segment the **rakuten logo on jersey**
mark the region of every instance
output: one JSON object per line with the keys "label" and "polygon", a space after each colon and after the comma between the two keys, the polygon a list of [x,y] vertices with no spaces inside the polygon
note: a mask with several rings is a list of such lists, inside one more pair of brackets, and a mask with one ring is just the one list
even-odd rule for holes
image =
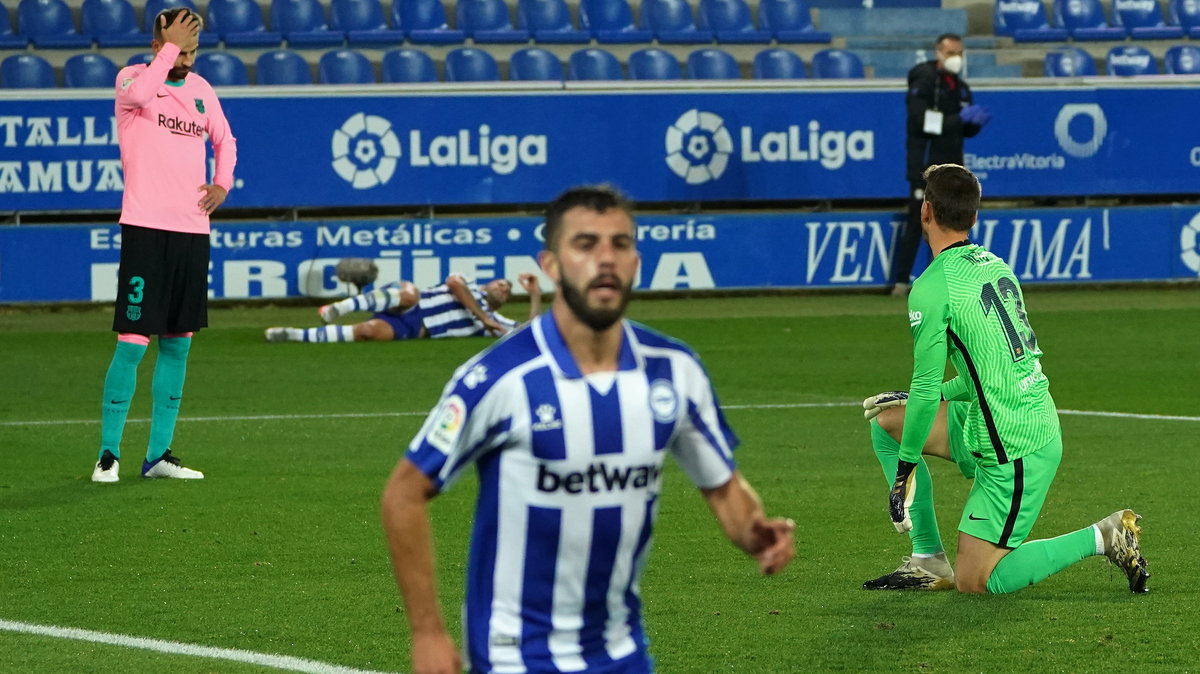
{"label": "rakuten logo on jersey", "polygon": [[662,466],[655,464],[648,464],[637,466],[610,467],[600,461],[589,465],[586,471],[574,471],[562,473],[551,470],[544,464],[539,464],[537,482],[537,489],[544,493],[553,493],[563,491],[572,494],[611,492],[633,489],[644,489],[658,482]]}
{"label": "rakuten logo on jersey", "polygon": [[194,137],[201,137],[204,133],[204,127],[195,123],[194,121],[184,120],[177,117],[168,117],[160,113],[157,117],[157,122],[158,126],[168,129],[172,134],[189,136]]}

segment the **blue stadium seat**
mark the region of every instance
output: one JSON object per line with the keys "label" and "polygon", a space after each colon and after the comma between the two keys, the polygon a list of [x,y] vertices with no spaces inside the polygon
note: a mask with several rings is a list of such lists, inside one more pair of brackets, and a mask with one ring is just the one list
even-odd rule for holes
{"label": "blue stadium seat", "polygon": [[255,80],[257,85],[295,85],[312,84],[313,80],[310,65],[300,54],[287,50],[281,49],[265,52],[256,59],[256,75]]}
{"label": "blue stadium seat", "polygon": [[627,0],[581,0],[580,9],[580,21],[582,30],[589,31],[599,43],[631,43],[650,42],[653,36],[651,31],[634,28],[632,12]]}
{"label": "blue stadium seat", "polygon": [[72,56],[65,62],[63,69],[64,86],[70,88],[101,88],[112,89],[115,85],[118,69],[112,61],[103,55],[94,53],[85,53]]}
{"label": "blue stadium seat", "polygon": [[1108,51],[1105,61],[1107,74],[1122,77],[1153,75],[1159,74],[1156,61],[1152,53],[1143,47],[1130,45],[1114,47]]}
{"label": "blue stadium seat", "polygon": [[0,2],[0,49],[22,49],[26,47],[28,43],[28,38],[22,35],[18,35],[13,32],[7,9]]}
{"label": "blue stadium seat", "polygon": [[[146,34],[152,35],[154,19],[162,10],[180,7],[186,7],[199,16],[201,14],[192,0],[146,0],[144,11],[143,29]],[[207,23],[201,32],[199,42],[199,47],[211,47],[217,45],[219,41],[218,35]]]}
{"label": "blue stadium seat", "polygon": [[682,70],[679,62],[672,54],[661,49],[652,47],[636,51],[630,54],[627,61],[630,80],[677,80],[682,78]]}
{"label": "blue stadium seat", "polygon": [[[39,56],[32,54],[14,54],[4,59],[0,64],[0,88],[52,88],[56,86],[54,70],[46,60]],[[110,85],[116,85],[114,80]]]}
{"label": "blue stadium seat", "polygon": [[350,46],[367,45],[393,45],[402,43],[404,39],[403,31],[396,29],[389,29],[385,22],[382,6],[379,0],[332,0],[330,15],[330,25],[333,30],[344,32]]}
{"label": "blue stadium seat", "polygon": [[1090,54],[1084,50],[1077,47],[1065,47],[1047,53],[1044,60],[1044,73],[1046,77],[1072,77],[1095,76],[1097,72],[1094,61]]}
{"label": "blue stadium seat", "polygon": [[1200,39],[1200,0],[1169,0],[1168,7],[1169,24],[1181,26],[1191,39]]}
{"label": "blue stadium seat", "polygon": [[994,30],[997,35],[1011,37],[1017,42],[1057,42],[1066,41],[1068,34],[1066,29],[1050,27],[1046,12],[1041,0],[996,0],[994,8]]}
{"label": "blue stadium seat", "polygon": [[382,82],[401,83],[436,82],[438,78],[435,64],[430,56],[423,51],[409,48],[393,49],[383,55],[381,66]]}
{"label": "blue stadium seat", "polygon": [[1164,57],[1165,73],[1170,74],[1200,74],[1200,47],[1189,45],[1176,45],[1167,50]]}
{"label": "blue stadium seat", "polygon": [[508,12],[508,7],[504,0],[458,0],[456,7],[456,19],[458,28],[477,43],[524,43],[529,41],[530,37],[528,30],[514,28]]}
{"label": "blue stadium seat", "polygon": [[702,30],[713,32],[718,43],[745,44],[758,44],[769,43],[773,37],[769,31],[755,29],[752,23],[750,11],[744,0],[700,0],[699,11],[699,23]]}
{"label": "blue stadium seat", "polygon": [[760,29],[770,32],[779,43],[828,43],[832,41],[831,33],[816,30],[812,24],[809,6],[802,0],[760,0],[758,7],[758,24]]}
{"label": "blue stadium seat", "polygon": [[691,8],[685,0],[642,0],[640,7],[642,28],[651,31],[660,43],[681,44],[699,44],[710,43],[714,40],[711,31],[699,31]]}
{"label": "blue stadium seat", "polygon": [[142,64],[149,64],[156,55],[152,52],[139,52],[141,53],[136,53],[129,57],[126,62],[126,66],[130,66]]}
{"label": "blue stadium seat", "polygon": [[90,47],[92,41],[92,37],[79,34],[76,29],[70,9],[63,0],[21,0],[18,6],[18,23],[20,32],[29,38],[36,48],[67,48],[78,49]]}
{"label": "blue stadium seat", "polygon": [[227,52],[221,51],[202,52],[195,58],[193,70],[213,86],[232,86],[247,85],[249,81],[247,70],[241,59]]}
{"label": "blue stadium seat", "polygon": [[487,82],[499,80],[499,72],[497,63],[490,53],[482,50],[470,47],[464,47],[453,50],[446,54],[444,65],[444,79],[448,82]]}
{"label": "blue stadium seat", "polygon": [[534,47],[520,50],[512,54],[509,63],[509,81],[562,81],[564,76],[563,64],[553,53],[545,49]]}
{"label": "blue stadium seat", "polygon": [[717,48],[707,48],[694,51],[687,58],[689,79],[720,80],[741,79],[740,67],[735,58],[727,52]]}
{"label": "blue stadium seat", "polygon": [[1155,0],[1113,0],[1113,23],[1117,26],[1123,26],[1133,40],[1151,39],[1181,39],[1184,35],[1183,27],[1167,25]]}
{"label": "blue stadium seat", "polygon": [[282,41],[282,35],[277,32],[265,30],[261,8],[252,0],[210,0],[208,7],[208,23],[210,28],[221,37],[227,47],[277,46]]}
{"label": "blue stadium seat", "polygon": [[1067,29],[1072,39],[1078,41],[1107,41],[1122,40],[1126,37],[1124,29],[1111,26],[1106,19],[1104,11],[1098,0],[1053,0],[1053,13],[1057,24]]}
{"label": "blue stadium seat", "polygon": [[602,49],[596,48],[586,48],[572,53],[568,59],[568,77],[572,80],[607,81],[624,79],[620,63],[614,55]]}
{"label": "blue stadium seat", "polygon": [[128,0],[84,0],[81,9],[81,25],[83,34],[92,36],[100,47],[127,47],[132,46],[141,47],[150,43],[152,37],[138,29],[134,8]]}
{"label": "blue stadium seat", "polygon": [[564,0],[518,0],[517,9],[517,25],[530,31],[536,42],[547,43],[586,44],[591,40],[590,34],[576,29],[572,23],[570,10]]}
{"label": "blue stadium seat", "polygon": [[825,49],[813,55],[811,63],[814,77],[824,79],[859,79],[865,77],[862,61],[854,52],[836,49]]}
{"label": "blue stadium seat", "polygon": [[323,53],[318,62],[318,81],[323,84],[368,84],[376,81],[372,64],[363,54],[351,49],[336,49]]}
{"label": "blue stadium seat", "polygon": [[343,32],[330,30],[325,15],[324,8],[315,0],[272,0],[270,13],[272,29],[283,35],[290,47],[325,47],[340,46],[345,40]]}
{"label": "blue stadium seat", "polygon": [[444,8],[439,0],[393,0],[393,25],[405,31],[410,41],[416,44],[451,44],[462,43],[465,39],[464,31],[449,28]]}
{"label": "blue stadium seat", "polygon": [[753,59],[753,77],[757,79],[801,79],[806,77],[803,61],[798,55],[788,50],[775,48],[761,51]]}

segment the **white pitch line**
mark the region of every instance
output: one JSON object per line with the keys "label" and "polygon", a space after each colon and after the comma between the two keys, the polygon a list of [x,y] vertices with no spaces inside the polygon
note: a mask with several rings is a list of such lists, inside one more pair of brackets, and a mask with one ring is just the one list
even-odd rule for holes
{"label": "white pitch line", "polygon": [[[178,422],[273,421],[307,419],[334,419],[420,417],[427,416],[428,410],[407,412],[342,413],[257,415],[188,417],[179,417]],[[1065,415],[1164,421],[1200,422],[1200,416],[1163,415],[1119,412],[1059,409],[1058,414]],[[823,403],[789,403],[724,405],[722,409],[731,410],[794,409],[848,407],[861,407],[860,402],[827,402]],[[100,423],[99,418],[76,420],[46,420],[0,421],[0,427],[23,426],[54,426],[92,424]],[[127,419],[130,424],[149,423],[149,418]]]}
{"label": "white pitch line", "polygon": [[64,639],[69,639],[153,651],[170,654],[226,660],[291,671],[313,674],[384,674],[376,671],[356,669],[308,659],[234,649],[213,647],[177,642],[115,634],[75,628],[69,628],[0,620],[0,630]]}

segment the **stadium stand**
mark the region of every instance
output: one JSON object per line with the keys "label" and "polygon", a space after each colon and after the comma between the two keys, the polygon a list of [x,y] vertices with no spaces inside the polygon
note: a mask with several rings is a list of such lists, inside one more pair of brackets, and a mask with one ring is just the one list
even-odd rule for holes
{"label": "stadium stand", "polygon": [[825,49],[813,55],[811,63],[814,78],[829,79],[857,79],[865,77],[864,67],[860,58],[853,52],[836,49]]}
{"label": "stadium stand", "polygon": [[562,62],[551,52],[542,48],[533,47],[520,50],[512,54],[509,63],[509,81],[562,81],[564,77],[564,70]]}
{"label": "stadium stand", "polygon": [[372,64],[363,54],[351,49],[334,49],[323,54],[320,58],[318,64],[318,81],[323,84],[367,84],[377,81]]}
{"label": "stadium stand", "polygon": [[405,38],[402,31],[389,28],[386,24],[380,0],[332,0],[330,8],[330,28],[345,34],[347,42],[351,47],[362,46],[383,46],[402,44]]}
{"label": "stadium stand", "polygon": [[756,29],[751,21],[751,14],[745,0],[700,0],[699,4],[698,19],[701,30],[713,33],[718,43],[729,44],[767,44],[772,40],[770,31]]}
{"label": "stadium stand", "polygon": [[64,86],[70,88],[98,88],[113,89],[119,69],[112,61],[103,55],[94,53],[84,53],[71,56],[65,63],[63,69],[63,76]]}
{"label": "stadium stand", "polygon": [[629,72],[629,78],[635,80],[678,80],[682,78],[682,68],[677,58],[671,53],[659,48],[652,47],[633,52],[629,55],[627,63]]}
{"label": "stadium stand", "polygon": [[93,38],[81,34],[77,31],[70,9],[63,0],[21,0],[18,6],[18,24],[20,33],[28,37],[35,47],[40,49],[47,48],[82,49],[90,47]]}
{"label": "stadium stand", "polygon": [[580,18],[581,28],[589,32],[599,43],[633,43],[650,42],[654,35],[649,31],[634,27],[632,10],[626,0],[581,0],[580,9]]}
{"label": "stadium stand", "polygon": [[752,75],[755,79],[802,79],[807,77],[802,59],[794,53],[785,49],[766,49],[756,54],[753,60]]}
{"label": "stadium stand", "polygon": [[1169,0],[1168,7],[1168,14],[1170,25],[1180,25],[1191,39],[1200,39],[1200,0]]}
{"label": "stadium stand", "polygon": [[1158,39],[1181,39],[1185,31],[1179,26],[1168,26],[1158,5],[1155,0],[1113,0],[1113,23],[1117,26],[1123,26],[1133,40]]}
{"label": "stadium stand", "polygon": [[446,82],[485,82],[496,81],[500,79],[498,66],[496,60],[489,52],[471,47],[465,47],[452,50],[446,54],[444,65],[444,78]]}
{"label": "stadium stand", "polygon": [[1158,74],[1158,69],[1154,56],[1144,47],[1127,45],[1114,47],[1108,51],[1105,61],[1107,74],[1122,77],[1127,77]]}
{"label": "stadium stand", "polygon": [[402,48],[389,51],[383,55],[381,66],[381,77],[383,82],[403,83],[434,82],[438,80],[436,66],[431,57],[423,51],[409,48]]}
{"label": "stadium stand", "polygon": [[624,80],[621,64],[614,55],[602,49],[596,48],[585,48],[572,53],[568,59],[568,77],[572,80]]}
{"label": "stadium stand", "polygon": [[509,9],[504,0],[456,0],[456,17],[457,25],[469,37],[477,43],[527,43],[531,37],[525,28],[515,28],[509,15]]}
{"label": "stadium stand", "polygon": [[1049,77],[1070,77],[1095,76],[1097,72],[1094,60],[1088,52],[1078,47],[1066,47],[1046,53],[1044,60],[1044,76]]}
{"label": "stadium stand", "polygon": [[1104,10],[1098,0],[1053,0],[1053,14],[1058,25],[1067,29],[1072,39],[1078,41],[1106,41],[1123,40],[1125,36],[1125,29],[1111,26],[1105,16]]}
{"label": "stadium stand", "polygon": [[149,64],[154,58],[155,54],[151,52],[139,52],[130,56],[126,62],[126,66],[129,66],[141,64]]}
{"label": "stadium stand", "polygon": [[538,43],[587,44],[591,38],[589,34],[576,28],[571,21],[571,13],[564,0],[517,0],[517,26],[528,30]]}
{"label": "stadium stand", "polygon": [[918,8],[895,9],[891,8],[875,8],[870,10],[856,9],[824,9],[820,11],[821,29],[835,36],[916,36],[927,40],[941,33],[969,34],[966,11],[962,9]]}
{"label": "stadium stand", "polygon": [[0,88],[52,88],[56,86],[55,72],[50,63],[41,57],[33,54],[15,54],[7,57],[0,63]]}
{"label": "stadium stand", "polygon": [[816,30],[812,22],[810,11],[804,0],[760,0],[758,7],[758,24],[761,30],[769,31],[778,43],[810,43],[827,44],[833,40],[829,32]]}
{"label": "stadium stand", "polygon": [[997,35],[1011,37],[1017,42],[1060,42],[1068,40],[1067,29],[1050,27],[1044,5],[1038,0],[997,0],[994,6],[994,30]]}
{"label": "stadium stand", "polygon": [[444,7],[439,0],[393,0],[393,25],[406,31],[409,41],[415,44],[461,44],[466,38],[462,30],[450,29]]}
{"label": "stadium stand", "polygon": [[697,27],[691,6],[684,0],[641,0],[641,27],[652,32],[657,41],[664,44],[704,44],[713,42],[712,31],[701,31]]}
{"label": "stadium stand", "polygon": [[259,85],[301,85],[313,83],[311,68],[303,56],[293,51],[281,49],[265,52],[256,59],[255,76],[255,82]]}
{"label": "stadium stand", "polygon": [[1167,74],[1179,75],[1188,74],[1200,74],[1200,47],[1189,45],[1177,45],[1168,49],[1164,56],[1164,69]]}
{"label": "stadium stand", "polygon": [[28,43],[28,39],[23,35],[18,35],[13,32],[12,27],[7,8],[0,2],[0,49],[22,49],[26,47]]}
{"label": "stadium stand", "polygon": [[283,38],[280,33],[266,31],[261,8],[252,0],[210,0],[207,10],[208,27],[217,34],[227,47],[279,46]]}
{"label": "stadium stand", "polygon": [[728,80],[741,78],[740,67],[732,55],[725,51],[715,48],[706,48],[693,51],[688,57],[687,62],[689,79],[714,80]]}
{"label": "stadium stand", "polygon": [[152,36],[139,30],[134,9],[129,0],[84,0],[81,9],[81,27],[84,34],[92,37],[101,48],[112,47],[141,47],[149,44]]}
{"label": "stadium stand", "polygon": [[[143,30],[148,36],[153,34],[153,23],[156,16],[165,9],[180,7],[186,7],[198,15],[202,15],[192,0],[146,0],[143,15]],[[219,43],[219,36],[207,23],[200,35],[199,46],[203,48],[215,46]]]}
{"label": "stadium stand", "polygon": [[194,61],[193,70],[215,87],[220,86],[237,86],[250,84],[246,67],[240,58],[230,53],[221,51],[200,52]]}
{"label": "stadium stand", "polygon": [[324,7],[316,0],[271,0],[270,19],[273,30],[282,34],[291,48],[342,46],[345,39],[344,33],[330,29],[326,19]]}

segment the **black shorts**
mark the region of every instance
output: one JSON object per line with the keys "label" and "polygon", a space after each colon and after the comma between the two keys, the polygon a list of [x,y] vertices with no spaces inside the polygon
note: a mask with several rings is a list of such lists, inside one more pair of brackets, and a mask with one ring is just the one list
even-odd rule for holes
{"label": "black shorts", "polygon": [[117,294],[113,327],[115,332],[156,335],[192,332],[207,326],[208,268],[209,262],[209,235],[160,230],[123,224]]}

